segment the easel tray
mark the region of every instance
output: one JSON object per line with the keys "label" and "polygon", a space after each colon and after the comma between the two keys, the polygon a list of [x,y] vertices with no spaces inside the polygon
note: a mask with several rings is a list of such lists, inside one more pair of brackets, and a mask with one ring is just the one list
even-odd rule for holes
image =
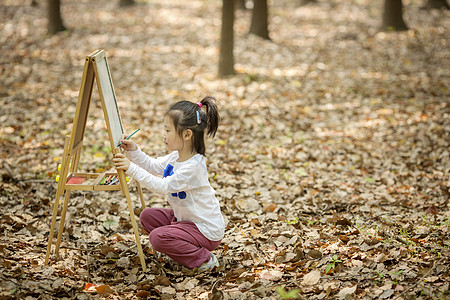
{"label": "easel tray", "polygon": [[[74,173],[70,173],[67,178],[66,183],[66,189],[71,190],[78,190],[101,191],[116,191],[120,190],[120,186],[118,180],[118,174],[113,172],[93,173],[87,173],[78,172]],[[132,179],[127,182],[128,187],[132,182]]]}

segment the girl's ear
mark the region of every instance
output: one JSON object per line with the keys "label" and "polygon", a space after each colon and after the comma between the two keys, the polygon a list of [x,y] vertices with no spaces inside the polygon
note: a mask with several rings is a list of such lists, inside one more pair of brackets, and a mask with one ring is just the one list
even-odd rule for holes
{"label": "girl's ear", "polygon": [[186,129],[183,133],[183,140],[187,141],[191,139],[193,137],[193,133],[191,129]]}

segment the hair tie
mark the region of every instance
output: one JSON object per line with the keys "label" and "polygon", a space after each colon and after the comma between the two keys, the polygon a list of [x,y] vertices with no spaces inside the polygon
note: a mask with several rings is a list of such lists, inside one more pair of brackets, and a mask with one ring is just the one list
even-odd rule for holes
{"label": "hair tie", "polygon": [[202,107],[204,105],[200,102],[199,102],[196,104],[200,107]]}
{"label": "hair tie", "polygon": [[197,124],[201,124],[201,117],[199,111],[196,111],[197,120]]}

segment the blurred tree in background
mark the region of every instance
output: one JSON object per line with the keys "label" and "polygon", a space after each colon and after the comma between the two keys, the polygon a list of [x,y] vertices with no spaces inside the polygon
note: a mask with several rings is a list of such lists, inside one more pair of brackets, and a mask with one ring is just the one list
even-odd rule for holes
{"label": "blurred tree in background", "polygon": [[389,31],[400,31],[408,29],[403,19],[403,5],[402,0],[384,0],[384,6],[382,22],[382,29]]}
{"label": "blurred tree in background", "polygon": [[268,21],[268,7],[267,0],[254,0],[254,5],[252,14],[250,30],[249,33],[254,34],[264,39],[269,40]]}
{"label": "blurred tree in background", "polygon": [[48,21],[47,30],[49,35],[52,35],[58,32],[67,30],[63,24],[60,8],[60,0],[48,0],[47,5]]}
{"label": "blurred tree in background", "polygon": [[243,10],[247,9],[246,4],[246,0],[236,0],[235,6],[236,4],[236,9],[245,9]]}
{"label": "blurred tree in background", "polygon": [[122,7],[130,6],[135,5],[135,1],[133,0],[120,0],[119,2],[119,6]]}
{"label": "blurred tree in background", "polygon": [[450,7],[446,0],[428,0],[425,6],[425,8],[438,9],[443,9],[441,8],[450,9]]}
{"label": "blurred tree in background", "polygon": [[234,56],[233,52],[234,44],[234,18],[235,0],[223,0],[222,13],[222,21],[221,32],[220,47],[218,75],[222,77],[235,74],[234,65]]}
{"label": "blurred tree in background", "polygon": [[[218,75],[221,77],[235,74],[234,65],[234,56],[233,52],[234,44],[234,28],[235,9],[243,9],[252,8],[251,25],[250,23],[249,34],[253,34],[264,39],[270,40],[268,24],[269,13],[269,9],[267,0],[255,0],[251,1],[241,0],[223,0],[222,15],[222,24],[220,38],[220,47]],[[398,31],[407,30],[408,27],[403,18],[403,12],[404,6],[401,0],[384,0],[384,4],[382,18],[382,30],[391,31]],[[60,0],[47,0],[48,23],[47,27],[47,31],[50,36],[66,29],[63,23]],[[446,0],[427,0],[424,4],[424,8],[435,9],[450,9]],[[131,6],[136,4],[135,0],[119,0],[119,7]],[[298,5],[313,3],[317,3],[317,0],[301,0]],[[36,0],[31,0],[34,7],[38,4]]]}

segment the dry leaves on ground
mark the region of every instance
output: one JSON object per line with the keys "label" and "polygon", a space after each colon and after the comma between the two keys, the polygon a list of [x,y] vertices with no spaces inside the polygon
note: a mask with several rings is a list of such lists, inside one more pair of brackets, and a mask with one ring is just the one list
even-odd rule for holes
{"label": "dry leaves on ground", "polygon": [[[145,298],[210,299],[300,298],[307,299],[389,299],[406,298],[441,299],[449,296],[449,143],[450,139],[449,106],[449,20],[447,11],[421,11],[419,1],[409,1],[404,16],[412,30],[398,33],[378,32],[381,13],[378,1],[324,1],[300,7],[296,1],[284,0],[271,2],[270,31],[272,42],[247,35],[250,11],[237,11],[235,46],[237,76],[221,79],[216,77],[220,26],[220,1],[154,1],[140,1],[137,6],[119,9],[114,1],[61,1],[65,24],[70,30],[51,37],[45,35],[45,2],[33,8],[28,1],[7,1],[1,4],[0,151],[0,233],[0,294],[2,298],[86,298],[131,299]],[[209,93],[220,99],[222,122],[215,140],[208,140],[208,164],[211,183],[216,190],[227,222],[226,235],[216,253],[222,265],[210,274],[197,275],[153,251],[145,235],[141,235],[149,271],[142,273],[127,208],[120,193],[73,192],[70,202],[59,260],[52,256],[51,266],[43,266],[56,185],[54,181],[61,158],[65,134],[71,132],[85,56],[98,48],[106,49],[125,131],[142,128],[135,139],[150,156],[166,154],[162,138],[162,118],[169,104],[184,98],[194,101]],[[94,88],[80,168],[92,172],[110,169],[111,153],[97,94]],[[167,206],[160,196],[145,191],[147,206]],[[136,189],[131,190],[138,216]]]}

